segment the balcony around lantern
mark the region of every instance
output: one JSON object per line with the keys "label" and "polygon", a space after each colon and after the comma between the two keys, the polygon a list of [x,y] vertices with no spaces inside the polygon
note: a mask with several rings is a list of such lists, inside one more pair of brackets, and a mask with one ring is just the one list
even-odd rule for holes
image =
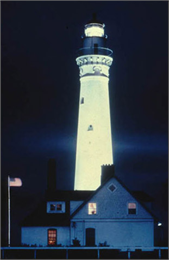
{"label": "balcony around lantern", "polygon": [[113,51],[112,50],[108,48],[100,47],[96,46],[98,47],[88,47],[80,48],[77,52],[77,57],[85,55],[94,55],[92,54],[96,55],[94,54],[99,55],[104,55],[109,56],[111,57],[113,53]]}

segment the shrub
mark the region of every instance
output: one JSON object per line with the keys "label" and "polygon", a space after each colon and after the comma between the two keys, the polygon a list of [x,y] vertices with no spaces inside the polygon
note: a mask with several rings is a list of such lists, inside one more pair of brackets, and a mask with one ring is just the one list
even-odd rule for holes
{"label": "shrub", "polygon": [[72,240],[73,242],[73,246],[78,246],[76,247],[80,246],[80,240],[79,240],[76,238]]}
{"label": "shrub", "polygon": [[109,247],[109,245],[107,245],[107,241],[106,241],[102,243],[99,243],[99,247]]}

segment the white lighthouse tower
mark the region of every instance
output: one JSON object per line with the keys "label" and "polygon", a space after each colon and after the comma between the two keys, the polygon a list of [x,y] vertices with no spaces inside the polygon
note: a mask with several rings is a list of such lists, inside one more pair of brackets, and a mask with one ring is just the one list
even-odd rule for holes
{"label": "white lighthouse tower", "polygon": [[100,186],[101,180],[101,165],[109,164],[113,164],[111,128],[110,118],[109,97],[109,69],[112,63],[112,51],[106,47],[107,37],[105,34],[104,29],[105,25],[97,20],[95,16],[93,16],[93,20],[85,25],[83,40],[83,48],[80,49],[76,61],[80,71],[80,95],[79,104],[78,127],[76,155],[75,180],[74,190],[95,190]]}

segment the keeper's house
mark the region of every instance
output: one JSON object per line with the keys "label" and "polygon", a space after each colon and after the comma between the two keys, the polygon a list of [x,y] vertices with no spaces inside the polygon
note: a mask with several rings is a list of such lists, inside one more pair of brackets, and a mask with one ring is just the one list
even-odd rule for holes
{"label": "keeper's house", "polygon": [[48,185],[48,190],[46,196],[46,198],[30,216],[26,217],[22,223],[21,232],[21,240],[22,244],[42,246],[69,246],[73,245],[92,246],[106,245],[115,247],[128,246],[150,247],[154,246],[154,217],[145,206],[136,199],[136,198],[114,174],[114,166],[102,166],[102,184],[96,191],[56,191],[52,180],[49,181],[53,186]]}

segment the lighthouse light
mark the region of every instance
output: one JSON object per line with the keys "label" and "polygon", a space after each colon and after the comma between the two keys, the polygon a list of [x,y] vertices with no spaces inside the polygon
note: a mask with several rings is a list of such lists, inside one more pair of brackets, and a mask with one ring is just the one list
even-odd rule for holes
{"label": "lighthouse light", "polygon": [[88,37],[103,37],[104,35],[104,31],[103,27],[98,26],[96,25],[92,25],[94,26],[87,27],[85,30],[85,36]]}

